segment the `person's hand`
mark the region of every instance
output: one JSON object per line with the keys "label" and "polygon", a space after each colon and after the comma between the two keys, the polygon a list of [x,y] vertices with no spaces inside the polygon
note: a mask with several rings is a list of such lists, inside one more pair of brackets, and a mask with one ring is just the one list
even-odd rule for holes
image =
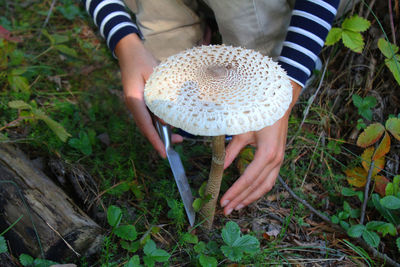
{"label": "person's hand", "polygon": [[224,207],[224,214],[228,215],[234,210],[238,210],[261,198],[264,194],[270,191],[274,185],[280,169],[284,156],[287,135],[288,121],[291,110],[297,99],[301,89],[301,86],[292,81],[293,93],[293,100],[289,109],[282,118],[272,125],[255,132],[250,132],[234,136],[232,140],[227,147],[224,165],[224,169],[229,166],[244,147],[251,144],[257,148],[252,162],[248,166],[240,177],[223,196],[220,201],[221,206]]}
{"label": "person's hand", "polygon": [[[131,112],[137,125],[142,133],[150,142],[159,154],[164,158],[166,157],[166,153],[163,142],[161,140],[153,124],[151,116],[144,101],[144,87],[145,83],[153,71],[153,68],[158,65],[157,60],[153,57],[151,53],[146,50],[137,34],[129,34],[119,41],[115,49],[115,53],[119,60],[119,64],[121,72],[125,101],[128,108]],[[174,143],[182,141],[182,137],[178,135],[172,134],[172,142]]]}

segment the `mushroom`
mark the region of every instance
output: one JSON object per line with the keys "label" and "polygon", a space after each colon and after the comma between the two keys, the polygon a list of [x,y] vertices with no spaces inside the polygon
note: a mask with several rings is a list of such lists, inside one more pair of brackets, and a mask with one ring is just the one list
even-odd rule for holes
{"label": "mushroom", "polygon": [[286,72],[273,60],[255,51],[238,47],[219,45],[195,47],[171,56],[157,66],[147,81],[144,90],[145,101],[150,111],[167,123],[195,135],[212,136],[212,165],[206,190],[206,194],[211,194],[212,198],[202,209],[200,213],[206,219],[205,226],[211,229],[222,177],[225,153],[225,135],[236,135],[251,131],[256,131],[273,124],[284,115],[292,100],[292,88]]}

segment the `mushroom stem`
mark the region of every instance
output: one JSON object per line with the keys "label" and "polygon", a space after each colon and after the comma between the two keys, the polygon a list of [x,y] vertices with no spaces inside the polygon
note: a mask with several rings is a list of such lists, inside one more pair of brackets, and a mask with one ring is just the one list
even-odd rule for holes
{"label": "mushroom stem", "polygon": [[201,216],[205,219],[204,227],[207,229],[211,229],[213,224],[214,215],[219,193],[222,179],[225,155],[225,135],[213,137],[212,142],[212,161],[210,173],[206,189],[205,195],[211,194],[211,200],[205,204],[202,208],[200,212]]}

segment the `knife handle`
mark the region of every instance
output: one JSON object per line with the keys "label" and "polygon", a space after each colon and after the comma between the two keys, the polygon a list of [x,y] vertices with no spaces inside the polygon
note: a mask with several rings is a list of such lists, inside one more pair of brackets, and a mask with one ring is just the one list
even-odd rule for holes
{"label": "knife handle", "polygon": [[168,125],[164,125],[160,122],[157,119],[155,123],[156,124],[156,128],[159,134],[161,139],[163,142],[165,146],[166,151],[167,150],[170,148],[171,144],[171,133],[172,135],[171,127]]}

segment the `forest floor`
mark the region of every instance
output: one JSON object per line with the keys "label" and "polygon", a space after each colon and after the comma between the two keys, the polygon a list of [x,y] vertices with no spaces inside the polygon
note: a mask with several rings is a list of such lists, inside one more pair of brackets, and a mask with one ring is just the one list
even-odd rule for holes
{"label": "forest floor", "polygon": [[[389,194],[385,187],[390,182],[395,189],[400,163],[400,142],[387,132],[391,142],[385,153],[375,165],[380,167],[373,176],[368,196],[368,205],[363,209],[364,190],[371,164],[366,164],[367,152],[357,144],[358,137],[369,124],[376,123],[384,124],[388,119],[400,117],[400,87],[385,64],[385,57],[378,48],[378,40],[386,36],[391,43],[399,42],[400,13],[397,0],[390,7],[387,1],[369,1],[372,11],[367,4],[357,5],[346,17],[356,14],[370,21],[370,27],[362,33],[365,45],[361,53],[353,52],[340,41],[332,46],[326,46],[321,53],[322,69],[315,72],[315,78],[309,88],[303,92],[290,117],[287,148],[280,174],[284,183],[278,181],[272,191],[254,204],[227,217],[217,208],[213,231],[201,233],[198,221],[195,229],[190,228],[168,162],[161,159],[139,132],[124,104],[118,64],[105,45],[96,28],[81,6],[72,0],[48,1],[13,1],[3,0],[0,13],[0,142],[14,144],[28,154],[30,159],[43,161],[42,170],[63,188],[85,212],[104,228],[105,237],[103,249],[94,255],[60,261],[81,266],[138,266],[138,262],[147,266],[217,266],[258,266],[281,265],[308,266],[382,266],[400,262],[400,208],[387,210],[376,203]],[[197,141],[187,140],[175,147],[181,156],[194,196],[199,197],[198,189],[207,178],[211,159],[210,141],[206,139]],[[221,191],[225,192],[251,160],[255,149],[250,147],[245,149],[225,172]],[[9,102],[22,100],[34,109],[40,109],[51,119],[61,124],[68,134],[65,139],[29,109],[11,108]],[[241,238],[254,236],[260,246],[253,250],[227,243],[223,233]],[[112,225],[111,210],[122,216],[121,224],[134,226],[134,236],[116,231],[116,225]],[[17,266],[24,265],[19,256],[8,253],[6,257]],[[90,177],[90,181],[77,180],[73,177]],[[336,28],[342,26],[343,18],[334,23]],[[63,165],[64,177],[60,177],[59,167]]]}

